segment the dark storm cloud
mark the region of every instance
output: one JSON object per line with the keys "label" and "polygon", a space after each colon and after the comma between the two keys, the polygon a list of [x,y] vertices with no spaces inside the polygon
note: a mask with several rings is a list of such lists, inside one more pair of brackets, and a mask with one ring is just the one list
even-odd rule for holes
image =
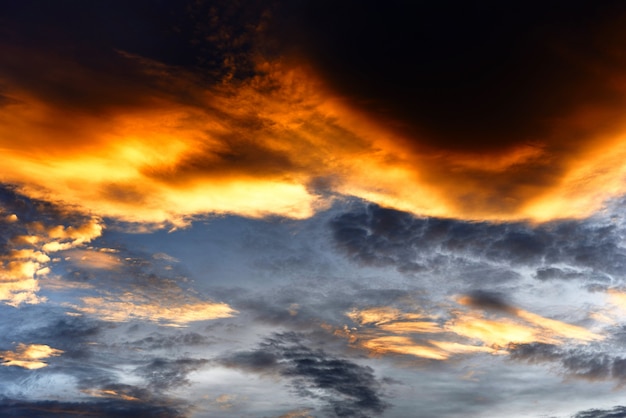
{"label": "dark storm cloud", "polygon": [[80,402],[46,401],[32,401],[4,398],[0,398],[0,413],[5,417],[25,418],[64,417],[85,416],[134,418],[138,417],[155,418],[182,418],[188,416],[184,408],[180,408],[175,405],[168,405],[150,404],[128,400],[104,399],[95,399],[90,401]]}
{"label": "dark storm cloud", "polygon": [[[615,216],[610,221],[590,218],[584,221],[566,221],[547,223],[534,226],[522,223],[465,222],[447,219],[421,218],[402,212],[373,205],[365,205],[340,215],[330,222],[334,239],[339,248],[351,257],[364,264],[378,266],[394,266],[405,272],[434,270],[451,263],[479,262],[477,264],[497,266],[498,274],[507,273],[506,265],[513,267],[528,266],[536,269],[535,278],[542,280],[557,278],[564,279],[592,279],[607,281],[607,275],[619,277],[626,267],[626,254],[621,246],[624,229],[618,206],[614,210]],[[413,266],[422,266],[416,271]]]}
{"label": "dark storm cloud", "polygon": [[626,407],[622,406],[616,406],[610,410],[604,409],[592,409],[584,411],[579,412],[571,418],[626,418]]}
{"label": "dark storm cloud", "polygon": [[328,403],[328,413],[338,417],[370,416],[380,414],[388,407],[383,400],[379,382],[374,375],[372,369],[331,355],[322,350],[315,350],[306,346],[305,337],[296,333],[281,333],[265,339],[256,350],[237,352],[223,358],[219,362],[225,366],[262,374],[275,374],[289,379],[294,390],[298,395],[307,398],[319,398]]}

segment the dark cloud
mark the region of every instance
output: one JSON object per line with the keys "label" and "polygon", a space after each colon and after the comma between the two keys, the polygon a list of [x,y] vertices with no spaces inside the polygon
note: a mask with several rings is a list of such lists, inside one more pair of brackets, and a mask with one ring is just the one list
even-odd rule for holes
{"label": "dark cloud", "polygon": [[221,359],[220,363],[226,366],[263,374],[275,374],[289,379],[297,395],[307,398],[319,398],[328,403],[328,414],[339,417],[361,417],[381,414],[387,408],[387,404],[383,401],[379,382],[374,375],[372,369],[331,355],[322,350],[315,350],[306,346],[304,336],[296,333],[281,333],[268,338],[255,350],[234,353]]}
{"label": "dark cloud", "polygon": [[138,348],[147,350],[176,349],[181,347],[196,346],[205,346],[211,343],[211,340],[206,336],[195,332],[177,333],[174,335],[166,335],[157,332],[139,340],[129,341],[126,345],[133,348]]}
{"label": "dark cloud", "polygon": [[624,98],[605,78],[605,73],[623,70],[625,63],[614,51],[624,44],[615,38],[626,15],[625,5],[613,1],[591,6],[584,2],[552,2],[548,5],[536,2],[496,2],[467,3],[449,0],[438,2],[393,0],[382,5],[378,2],[352,0],[343,2],[319,1],[290,2],[272,27],[287,53],[306,58],[335,90],[352,99],[356,105],[381,118],[416,140],[417,146],[427,146],[439,149],[489,152],[533,141],[550,135],[551,121],[569,114],[582,105],[603,108],[605,120],[615,123],[617,116],[609,107],[624,106]]}
{"label": "dark cloud", "polygon": [[[513,279],[517,274],[507,270],[507,266],[530,266],[537,268],[536,279],[545,280],[552,278],[571,279],[591,279],[606,280],[605,275],[618,276],[626,266],[626,255],[621,246],[624,229],[621,219],[608,221],[594,218],[583,221],[566,221],[546,223],[534,226],[523,223],[466,222],[447,219],[416,217],[410,214],[369,204],[340,215],[330,222],[334,240],[340,249],[360,263],[377,266],[394,266],[403,272],[428,271],[452,264],[476,263],[484,268],[497,266],[497,274],[511,275]],[[417,271],[414,266],[422,266]]]}
{"label": "dark cloud", "polygon": [[511,345],[510,358],[531,363],[552,363],[558,365],[558,371],[566,376],[584,379],[592,381],[613,379],[621,383],[626,382],[626,359],[609,352],[591,348],[581,347],[565,349],[554,345],[538,343]]}
{"label": "dark cloud", "polygon": [[507,302],[505,295],[499,293],[482,290],[476,290],[467,295],[463,299],[463,303],[475,308],[491,310],[504,312],[515,313],[516,308]]}
{"label": "dark cloud", "polygon": [[610,410],[602,409],[592,409],[576,413],[572,418],[622,418],[626,417],[626,407],[622,406],[616,406]]}
{"label": "dark cloud", "polygon": [[184,408],[173,405],[167,405],[151,404],[128,400],[106,399],[95,399],[83,402],[43,401],[31,401],[15,399],[3,398],[0,401],[0,414],[5,417],[26,418],[43,418],[48,417],[71,418],[77,416],[111,417],[134,418],[138,417],[153,418],[182,418],[188,416]]}
{"label": "dark cloud", "polygon": [[208,361],[204,359],[196,359],[184,358],[172,360],[163,358],[156,358],[146,365],[140,367],[136,370],[138,374],[146,379],[150,388],[159,391],[175,388],[179,388],[183,386],[189,385],[188,374],[199,369],[203,366],[207,364]]}

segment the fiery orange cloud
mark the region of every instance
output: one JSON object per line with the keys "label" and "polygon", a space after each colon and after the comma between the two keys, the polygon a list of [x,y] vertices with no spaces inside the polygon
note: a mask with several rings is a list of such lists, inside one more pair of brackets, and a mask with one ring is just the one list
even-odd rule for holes
{"label": "fiery orange cloud", "polygon": [[82,299],[83,304],[71,307],[84,314],[94,315],[103,320],[115,322],[124,322],[136,319],[150,321],[167,326],[184,326],[190,322],[233,317],[237,312],[228,305],[224,303],[202,301],[194,298],[187,298],[183,300],[175,300],[165,304],[161,301],[154,302],[140,296],[127,293],[116,298],[110,297],[86,297]]}
{"label": "fiery orange cloud", "polygon": [[[13,80],[6,80],[8,99],[0,116],[0,149],[4,155],[0,181],[15,184],[28,196],[66,204],[95,214],[135,222],[184,225],[194,215],[210,213],[234,213],[257,218],[271,214],[305,219],[329,203],[328,192],[351,195],[422,215],[491,220],[531,219],[541,221],[556,218],[586,216],[599,208],[606,199],[626,192],[622,181],[626,170],[621,162],[626,156],[626,127],[617,123],[601,131],[592,110],[584,110],[554,123],[554,137],[538,139],[533,143],[485,154],[433,149],[393,129],[393,124],[357,109],[350,101],[332,92],[309,66],[296,60],[258,61],[257,75],[243,82],[204,86],[195,75],[127,54],[121,54],[135,74],[149,81],[133,93],[123,79],[107,78],[108,82],[120,84],[120,91],[111,90],[108,103],[99,104],[96,97],[87,97],[91,104],[82,110]],[[88,91],[104,74],[91,73],[60,57],[47,57],[51,64],[77,76],[61,80],[69,85],[77,83]],[[562,146],[569,132],[585,132],[585,139]],[[25,62],[38,62],[30,52],[10,50]]]}
{"label": "fiery orange cloud", "polygon": [[62,355],[63,351],[46,346],[48,345],[34,344],[28,345],[21,343],[19,343],[15,351],[4,351],[0,352],[0,357],[2,361],[1,365],[6,366],[16,366],[29,369],[39,369],[47,366],[48,364],[40,360]]}

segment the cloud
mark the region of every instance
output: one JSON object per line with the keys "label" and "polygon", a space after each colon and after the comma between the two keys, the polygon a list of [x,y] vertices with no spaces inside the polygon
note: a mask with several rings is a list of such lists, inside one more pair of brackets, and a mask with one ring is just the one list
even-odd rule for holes
{"label": "cloud", "polygon": [[559,345],[572,341],[585,343],[602,340],[606,337],[579,326],[544,317],[516,307],[504,301],[498,294],[484,291],[476,291],[471,294],[458,297],[457,304],[471,308],[469,311],[449,306],[446,311],[431,316],[424,312],[404,312],[392,306],[371,307],[363,310],[354,309],[346,314],[357,326],[346,326],[334,330],[334,334],[348,339],[351,345],[367,350],[375,356],[390,354],[408,355],[430,360],[446,360],[455,355],[465,355],[481,353],[506,354],[510,346],[518,344],[541,343]]}
{"label": "cloud", "polygon": [[0,400],[0,412],[7,417],[41,416],[43,414],[51,416],[56,415],[83,415],[127,417],[147,416],[157,418],[183,418],[188,416],[184,408],[180,408],[175,405],[163,405],[137,402],[130,400],[107,399],[84,402],[68,402],[52,400],[33,401],[4,398]]}
{"label": "cloud", "polygon": [[464,273],[461,279],[467,283],[473,279],[471,266],[476,268],[481,282],[493,272],[495,283],[508,279],[520,279],[517,271],[527,267],[535,269],[535,278],[545,281],[554,278],[606,282],[609,277],[619,276],[619,272],[626,267],[626,257],[621,249],[622,236],[626,225],[621,214],[623,202],[617,201],[603,214],[581,221],[557,221],[545,224],[470,222],[448,219],[421,217],[372,204],[354,205],[350,211],[337,215],[330,223],[334,239],[339,249],[358,262],[374,266],[395,266],[399,271],[416,276],[425,273],[447,271],[457,275],[460,265]]}
{"label": "cloud", "polygon": [[572,418],[621,418],[626,417],[626,407],[622,406],[616,406],[610,410],[604,409],[591,409],[584,411],[579,412],[575,414]]}
{"label": "cloud", "polygon": [[175,388],[191,384],[187,377],[189,373],[193,372],[207,364],[209,360],[184,358],[172,360],[161,358],[156,358],[146,365],[142,366],[137,369],[138,374],[146,378],[148,382],[149,387],[154,390],[159,391]]}
{"label": "cloud", "polygon": [[147,298],[130,294],[125,294],[114,297],[86,297],[82,299],[82,305],[71,305],[76,311],[95,316],[105,321],[120,322],[130,321],[134,319],[138,320],[151,321],[164,325],[181,326],[194,321],[201,321],[232,317],[237,312],[225,303],[208,302],[193,298],[188,298],[165,304],[153,301]]}
{"label": "cloud", "polygon": [[511,359],[531,363],[547,363],[556,365],[556,370],[565,376],[571,378],[583,379],[591,381],[615,380],[622,386],[626,381],[626,359],[616,355],[612,352],[603,350],[599,347],[584,347],[562,348],[551,344],[533,343],[531,344],[514,344],[510,346]]}
{"label": "cloud", "polygon": [[[520,39],[505,48],[489,34],[489,42],[454,43],[456,54],[436,50],[420,41],[427,57],[419,62],[439,63],[447,68],[413,67],[381,66],[378,60],[409,64],[403,51],[390,57],[377,39],[364,50],[364,38],[397,36],[390,45],[415,47],[417,32],[402,16],[432,17],[453,33],[467,23],[450,26],[439,6],[427,6],[420,14],[404,13],[401,3],[387,6],[384,12],[361,6],[358,13],[388,25],[394,17],[404,22],[388,33],[369,32],[353,19],[329,22],[327,17],[345,14],[356,8],[333,5],[334,13],[320,13],[331,5],[305,2],[301,10],[281,3],[274,7],[256,2],[244,11],[223,2],[208,7],[197,4],[186,10],[170,5],[179,30],[157,31],[158,24],[131,7],[118,5],[109,11],[94,5],[70,10],[62,5],[47,12],[57,20],[48,38],[40,35],[41,18],[17,10],[0,44],[0,52],[16,58],[0,72],[4,88],[0,135],[5,157],[0,181],[16,184],[29,197],[59,202],[129,222],[186,225],[195,215],[232,213],[253,217],[276,215],[303,219],[328,206],[334,194],[352,195],[417,214],[468,219],[512,220],[584,217],[601,208],[603,200],[626,192],[622,184],[624,153],[622,112],[626,99],[620,76],[624,63],[611,52],[625,11],[596,6],[602,26],[586,20],[572,30],[573,13],[558,21],[566,28],[561,35],[543,33],[551,42],[539,42],[528,34],[529,25],[553,21],[549,13],[523,8],[527,21],[495,8],[486,23],[462,35],[488,32],[495,22],[514,20],[503,39]],[[489,77],[466,67],[466,56],[496,63],[502,72]],[[77,23],[81,12],[101,16],[89,28]],[[572,43],[581,31],[593,40],[573,52]],[[126,14],[131,24],[120,28],[113,9]],[[540,63],[529,73],[523,69],[536,60],[548,64],[544,72]],[[356,35],[356,50],[342,43]],[[148,38],[161,40],[163,49],[156,50]],[[505,66],[495,59],[503,54],[512,60]],[[484,15],[470,7],[469,12],[484,20]],[[310,17],[319,15],[322,26]]]}
{"label": "cloud", "polygon": [[6,366],[16,366],[28,369],[38,369],[49,365],[41,360],[61,355],[63,351],[49,347],[48,345],[38,344],[30,344],[30,345],[19,343],[14,351],[4,351],[0,352],[0,357],[2,361],[1,365]]}
{"label": "cloud", "polygon": [[338,417],[367,416],[381,414],[388,405],[383,401],[379,382],[374,375],[372,369],[346,360],[337,358],[321,350],[313,350],[305,345],[306,341],[303,336],[295,333],[282,333],[268,338],[255,350],[237,352],[224,357],[219,362],[225,366],[263,374],[274,374],[289,379],[296,393],[305,398],[318,398],[327,403],[328,413]]}
{"label": "cloud", "polygon": [[41,279],[45,279],[50,272],[50,256],[56,252],[79,247],[99,237],[104,227],[100,219],[80,214],[69,214],[60,208],[44,202],[29,199],[10,188],[0,187],[0,214],[5,214],[0,220],[3,230],[0,238],[2,242],[0,249],[0,265],[3,269],[0,273],[0,300],[12,306],[18,306],[24,303],[31,304],[41,303],[46,300],[38,295]]}

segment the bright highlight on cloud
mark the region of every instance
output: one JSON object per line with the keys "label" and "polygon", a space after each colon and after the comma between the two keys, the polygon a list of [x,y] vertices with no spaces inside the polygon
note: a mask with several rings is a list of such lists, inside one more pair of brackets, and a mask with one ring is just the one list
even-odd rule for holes
{"label": "bright highlight on cloud", "polygon": [[[603,200],[626,192],[621,181],[626,175],[622,162],[626,154],[626,125],[614,125],[602,131],[596,115],[589,116],[582,110],[554,123],[551,136],[503,149],[477,152],[436,149],[393,128],[392,124],[374,117],[328,87],[321,76],[305,62],[258,60],[255,77],[236,83],[204,87],[197,75],[121,52],[115,59],[128,73],[118,77],[144,77],[148,83],[136,88],[137,97],[128,97],[129,91],[116,92],[82,110],[57,101],[66,99],[20,85],[19,74],[6,82],[9,87],[0,122],[0,148],[7,159],[0,172],[1,181],[15,184],[30,197],[62,202],[96,214],[134,222],[185,224],[191,216],[209,213],[231,213],[253,217],[276,215],[305,219],[328,204],[328,193],[350,195],[421,215],[475,219],[503,220],[526,219],[544,221],[556,218],[584,217],[601,208]],[[58,56],[50,56],[55,67],[98,79],[101,75],[94,69],[81,67]],[[587,137],[564,148],[562,143],[582,129]],[[30,63],[32,51],[10,51]],[[94,88],[87,79],[81,81],[86,92]],[[122,84],[124,78],[110,80]],[[60,80],[61,85],[76,80]]]}
{"label": "bright highlight on cloud", "polygon": [[168,326],[184,326],[191,322],[233,317],[237,312],[225,303],[206,302],[192,298],[182,301],[171,302],[151,301],[128,293],[117,297],[86,297],[82,299],[83,305],[71,306],[76,310],[85,314],[93,315],[102,320],[116,322],[124,322],[134,320],[149,321]]}
{"label": "bright highlight on cloud", "polygon": [[83,220],[84,223],[75,226],[53,225],[47,225],[40,221],[26,222],[14,215],[9,219],[11,228],[7,228],[8,233],[15,231],[13,235],[7,237],[10,250],[6,253],[0,256],[0,300],[9,305],[16,307],[24,303],[35,304],[46,301],[37,294],[40,290],[39,279],[47,277],[50,272],[50,255],[57,252],[81,246],[100,236],[104,227],[100,220],[95,218]]}
{"label": "bright highlight on cloud", "polygon": [[51,357],[60,356],[64,351],[52,348],[47,345],[37,344],[33,344],[29,345],[21,343],[16,347],[15,351],[4,351],[0,352],[0,357],[2,361],[1,365],[6,366],[15,366],[30,369],[37,369],[45,367],[48,365],[44,360]]}
{"label": "bright highlight on cloud", "polygon": [[[578,326],[548,318],[514,307],[492,298],[477,296],[465,296],[458,298],[458,304],[474,308],[470,311],[462,310],[453,310],[448,313],[450,317],[441,324],[439,319],[416,313],[404,313],[393,307],[378,307],[352,311],[346,314],[359,326],[335,331],[336,335],[347,337],[352,344],[370,351],[373,355],[382,355],[389,353],[409,355],[426,359],[445,360],[454,355],[477,353],[505,354],[513,345],[537,343],[559,345],[569,340],[584,343],[601,340],[605,337]],[[496,310],[497,315],[487,315],[485,310]],[[418,319],[431,319],[426,322]]]}

